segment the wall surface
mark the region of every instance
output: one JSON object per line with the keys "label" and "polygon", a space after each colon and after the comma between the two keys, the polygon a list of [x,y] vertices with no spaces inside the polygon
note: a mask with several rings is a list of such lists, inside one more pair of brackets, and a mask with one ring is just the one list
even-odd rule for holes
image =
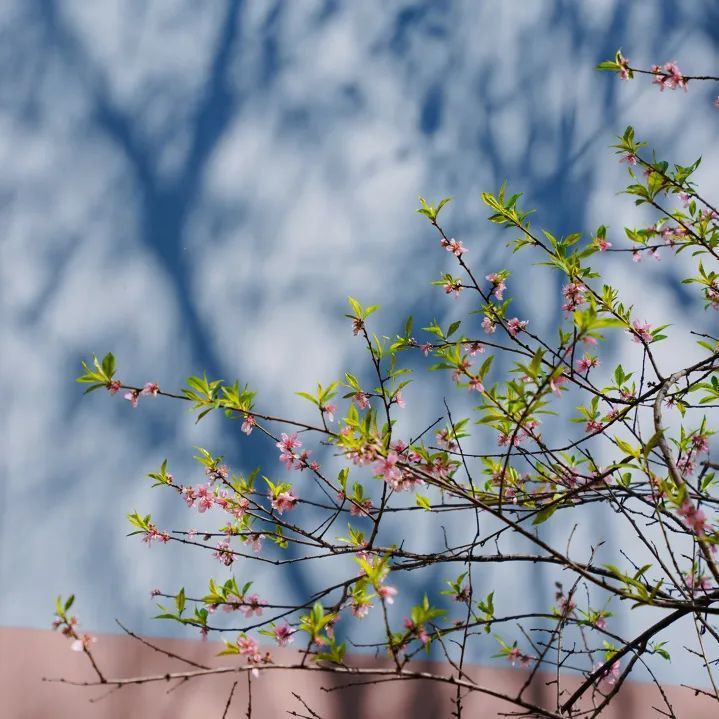
{"label": "wall surface", "polygon": [[[126,687],[110,693],[103,687],[85,688],[45,682],[41,678],[63,678],[74,681],[91,681],[95,678],[85,657],[69,650],[69,643],[61,636],[38,630],[4,629],[0,631],[0,694],[4,719],[45,719],[51,717],[81,719],[146,719],[191,719],[197,717],[222,717],[234,683],[238,681],[227,717],[247,717],[248,691],[246,674],[232,674],[196,679],[184,684],[176,681]],[[326,692],[353,680],[314,672],[296,672],[266,669],[251,683],[252,719],[274,719],[286,716],[311,715],[294,695],[298,695],[322,719],[375,719],[381,717],[411,717],[415,719],[449,719],[453,708],[454,688],[442,684],[419,681],[404,681]],[[169,660],[129,637],[101,636],[94,649],[100,666],[108,678],[132,677],[192,669],[177,661]],[[653,719],[661,715],[652,707],[665,707],[655,686],[634,683],[623,690],[621,701],[615,700],[602,715],[605,719]],[[233,666],[227,657],[215,657],[219,645],[194,641],[160,639],[156,645],[208,667]],[[663,688],[678,717],[712,719],[716,716],[715,703],[684,689],[670,686]],[[494,692],[516,692],[527,675],[521,670],[470,667],[469,677]],[[474,694],[463,701],[468,716],[492,719],[513,707],[490,696]],[[543,675],[525,692],[527,701],[548,702],[550,710],[556,692],[551,676]],[[296,663],[296,652],[282,650],[272,653],[276,663]],[[361,657],[353,665],[363,667],[388,665]],[[419,662],[416,669],[437,671],[439,666]],[[569,681],[564,689],[572,691],[579,683]]]}

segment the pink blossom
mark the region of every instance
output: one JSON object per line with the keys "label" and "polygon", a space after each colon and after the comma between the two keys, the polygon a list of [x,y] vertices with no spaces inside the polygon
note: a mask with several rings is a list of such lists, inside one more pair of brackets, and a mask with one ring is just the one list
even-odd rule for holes
{"label": "pink blossom", "polygon": [[351,516],[369,516],[370,511],[373,507],[373,503],[369,498],[360,502],[356,500],[350,504],[350,512]]}
{"label": "pink blossom", "polygon": [[394,396],[394,400],[400,409],[401,408],[405,408],[406,406],[406,402],[403,398],[402,393],[401,391],[397,391]]}
{"label": "pink blossom", "polygon": [[687,81],[679,69],[675,62],[670,62],[665,64],[663,70],[657,65],[652,65],[652,71],[655,76],[653,83],[659,85],[661,92],[666,88],[673,89],[681,88],[687,91]]}
{"label": "pink blossom", "polygon": [[287,624],[274,626],[273,631],[275,640],[280,647],[284,647],[293,642],[293,635],[297,631]]}
{"label": "pink blossom", "polygon": [[592,433],[601,431],[603,428],[603,424],[596,420],[588,420],[585,426],[585,433]]}
{"label": "pink blossom", "polygon": [[587,372],[591,369],[596,367],[600,365],[600,361],[597,357],[586,354],[576,362],[576,367],[578,371],[583,372]]}
{"label": "pink blossom", "polygon": [[260,533],[248,533],[243,540],[244,543],[250,546],[251,549],[255,552],[261,552],[262,542],[264,535]]}
{"label": "pink blossom", "polygon": [[432,348],[432,344],[430,343],[426,343],[420,346],[420,350],[422,351],[425,356],[428,356]]}
{"label": "pink blossom", "polygon": [[[605,689],[614,686],[619,678],[621,673],[620,665],[620,661],[618,660],[613,663],[609,669],[604,670],[599,678],[599,687]],[[603,664],[598,664],[594,666],[594,671],[600,668]]]}
{"label": "pink blossom", "polygon": [[472,376],[469,381],[469,389],[480,392],[484,392],[484,387],[479,377]]}
{"label": "pink blossom", "polygon": [[297,497],[293,495],[291,491],[280,492],[276,497],[274,497],[271,502],[272,508],[276,510],[281,514],[285,511],[293,510],[298,500]]}
{"label": "pink blossom", "polygon": [[503,300],[503,294],[506,288],[506,283],[502,275],[497,273],[491,273],[486,276],[485,279],[491,282],[493,286],[492,292],[497,300]]}
{"label": "pink blossom", "polygon": [[515,317],[507,321],[507,331],[513,338],[517,336],[517,334],[521,332],[527,327],[528,321],[522,321]]}
{"label": "pink blossom", "polygon": [[197,485],[194,490],[194,498],[198,504],[198,511],[202,513],[211,508],[215,502],[215,497],[209,485]]}
{"label": "pink blossom", "polygon": [[359,601],[354,600],[351,607],[353,616],[357,618],[362,618],[366,617],[369,612],[369,609],[373,606],[370,602],[366,601],[359,602]]}
{"label": "pink blossom", "polygon": [[594,627],[598,629],[604,631],[607,627],[607,623],[605,619],[600,615],[595,619],[594,623]]}
{"label": "pink blossom", "polygon": [[562,293],[566,301],[566,302],[562,307],[563,311],[568,312],[572,311],[586,302],[585,294],[586,288],[582,283],[572,282],[565,285],[562,289]]}
{"label": "pink blossom", "polygon": [[170,538],[169,533],[158,530],[154,524],[148,524],[148,528],[143,537],[143,541],[148,544],[148,547],[151,546],[152,540],[164,543],[170,542]]}
{"label": "pink blossom", "polygon": [[[595,243],[601,252],[603,252],[612,247],[612,243],[601,237],[595,238]],[[636,159],[634,163],[630,164],[636,164]]]}
{"label": "pink blossom", "polygon": [[642,261],[641,252],[640,254],[639,250],[636,250],[632,252],[632,261],[636,263],[638,263]]}
{"label": "pink blossom", "polygon": [[133,389],[124,394],[124,399],[130,402],[133,408],[137,408],[140,394],[139,390]]}
{"label": "pink blossom", "polygon": [[719,109],[719,97],[718,95],[713,104],[715,108]]}
{"label": "pink blossom", "polygon": [[282,433],[281,436],[281,440],[275,444],[282,452],[291,453],[295,447],[302,447],[302,442],[298,439],[298,435],[296,432],[289,435]]}
{"label": "pink blossom", "polygon": [[525,656],[518,647],[513,647],[507,655],[507,659],[511,662],[512,666],[514,667],[518,661],[524,666],[526,665],[524,660]]}
{"label": "pink blossom", "polygon": [[550,379],[550,388],[553,393],[557,396],[561,396],[561,392],[560,389],[561,385],[565,383],[568,379],[567,375],[562,374],[554,378]]}
{"label": "pink blossom", "polygon": [[618,56],[618,64],[620,65],[619,78],[622,80],[629,80],[630,78],[629,69],[630,65],[630,61],[619,53]]}
{"label": "pink blossom", "polygon": [[436,433],[437,440],[440,446],[450,451],[453,451],[457,449],[457,445],[452,436],[451,430],[445,428]]}
{"label": "pink blossom", "polygon": [[160,390],[158,384],[151,382],[146,382],[141,393],[141,394],[149,396],[157,396]]}
{"label": "pink blossom", "polygon": [[396,588],[389,586],[380,586],[377,590],[377,594],[384,599],[387,604],[394,604],[394,597],[398,594],[398,590]]}
{"label": "pink blossom", "polygon": [[153,598],[160,595],[161,594],[161,590],[159,588],[155,588],[150,591],[150,598]]}
{"label": "pink blossom", "polygon": [[211,555],[216,558],[220,561],[220,562],[226,566],[231,566],[235,559],[234,553],[231,550],[229,541],[223,540],[216,545],[216,551]]}
{"label": "pink blossom", "polygon": [[457,257],[462,257],[460,256],[469,250],[463,246],[461,241],[457,241],[453,238],[447,240],[442,239],[441,243],[448,251],[452,253]]}
{"label": "pink blossom", "polygon": [[465,347],[471,357],[474,357],[477,353],[482,354],[485,350],[485,346],[481,342],[473,341],[474,342],[466,343]]}
{"label": "pink blossom", "polygon": [[258,642],[254,639],[246,636],[237,638],[237,644],[241,655],[248,656],[252,658],[259,657],[260,655]]}
{"label": "pink blossom", "polygon": [[[628,152],[621,158],[620,162],[625,162],[632,166],[636,166],[638,159],[634,153]],[[600,249],[606,249],[606,247],[602,248],[600,243],[599,238],[596,238],[595,242],[600,245]]]}
{"label": "pink blossom", "polygon": [[110,380],[105,386],[110,394],[114,395],[121,389],[122,385],[119,380]]}
{"label": "pink blossom", "polygon": [[691,439],[692,446],[694,450],[699,454],[704,453],[709,451],[709,445],[707,436],[703,434],[695,434]]}
{"label": "pink blossom", "polygon": [[353,395],[353,400],[356,404],[359,409],[362,410],[367,409],[370,405],[370,401],[369,395],[361,391],[359,391]]}
{"label": "pink blossom", "polygon": [[689,589],[697,589],[705,591],[709,590],[711,587],[711,582],[708,577],[703,575],[697,576],[693,572],[685,575],[685,581]]}
{"label": "pink blossom", "polygon": [[396,466],[399,458],[396,452],[392,451],[384,458],[382,458],[377,461],[374,468],[376,474],[382,474],[385,481],[391,485],[399,481],[402,475],[400,468]]}
{"label": "pink blossom", "polygon": [[684,192],[680,192],[677,196],[681,203],[683,208],[687,208],[689,204],[690,200],[690,196],[688,193]]}
{"label": "pink blossom", "polygon": [[705,533],[706,525],[706,517],[703,511],[697,507],[687,498],[678,510],[678,514],[684,519],[687,526],[694,531],[696,535],[701,536]]}
{"label": "pink blossom", "polygon": [[443,286],[444,292],[447,294],[453,294],[458,297],[462,289],[462,285],[460,280],[448,279]]}
{"label": "pink blossom", "polygon": [[329,404],[322,407],[321,408],[322,413],[325,414],[330,422],[334,421],[334,414],[336,411],[336,406],[332,404]]}
{"label": "pink blossom", "polygon": [[89,634],[85,633],[80,635],[72,642],[71,646],[71,650],[76,652],[80,652],[84,651],[88,649],[91,643],[97,642],[97,638]]}
{"label": "pink blossom", "polygon": [[482,321],[481,325],[486,334],[492,334],[496,331],[496,326],[495,322],[488,317],[485,317]]}
{"label": "pink blossom", "polygon": [[256,425],[256,421],[253,415],[245,415],[244,420],[241,426],[241,431],[249,436]]}
{"label": "pink blossom", "polygon": [[626,332],[632,336],[632,340],[637,343],[648,343],[652,342],[653,338],[651,331],[651,325],[646,322],[642,322],[639,320],[635,320],[632,324],[632,328]]}
{"label": "pink blossom", "polygon": [[240,611],[244,614],[246,618],[251,618],[254,614],[258,616],[262,616],[262,606],[267,604],[267,602],[261,600],[256,593],[245,598],[241,607]]}

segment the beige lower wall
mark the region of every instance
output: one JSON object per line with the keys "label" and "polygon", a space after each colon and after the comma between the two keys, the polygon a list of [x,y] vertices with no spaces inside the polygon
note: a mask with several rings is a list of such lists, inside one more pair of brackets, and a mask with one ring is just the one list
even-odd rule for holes
{"label": "beige lower wall", "polygon": [[[0,628],[0,719],[167,719],[221,719],[233,682],[239,680],[227,718],[247,717],[247,676],[227,675],[196,679],[178,686],[177,683],[126,687],[92,703],[108,691],[102,688],[80,688],[44,682],[41,677],[63,677],[76,680],[89,680],[94,678],[85,656],[71,651],[69,640],[50,631]],[[368,719],[383,718],[438,719],[451,716],[453,688],[435,683],[412,681],[394,682],[327,693],[321,688],[336,686],[344,681],[330,675],[273,670],[264,672],[252,683],[253,719],[271,719],[310,714],[291,693],[298,693],[321,719]],[[102,635],[93,649],[106,676],[125,677],[186,669],[184,665],[160,655],[126,636]],[[623,689],[621,698],[602,717],[609,719],[642,719],[661,716],[652,706],[663,707],[655,686],[635,683]],[[678,687],[669,687],[666,691],[680,719],[716,719],[719,715],[716,703]],[[158,645],[211,667],[232,664],[232,658],[215,656],[219,645],[189,640],[157,640]],[[525,670],[475,667],[468,671],[473,680],[494,690],[512,690],[526,675]],[[513,708],[492,698],[475,694],[465,700],[466,719],[489,719]],[[547,675],[526,695],[529,700],[542,697],[551,702],[555,689]],[[296,651],[282,650],[272,652],[277,662],[296,662]],[[357,663],[368,667],[373,660],[362,657]]]}

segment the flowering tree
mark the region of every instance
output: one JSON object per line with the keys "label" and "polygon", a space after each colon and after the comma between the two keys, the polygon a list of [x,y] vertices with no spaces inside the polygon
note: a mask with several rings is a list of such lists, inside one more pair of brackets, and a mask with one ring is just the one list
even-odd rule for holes
{"label": "flowering tree", "polygon": [[[674,366],[657,356],[659,342],[686,342],[680,328],[651,327],[602,274],[602,253],[629,253],[635,263],[662,250],[691,257],[691,271],[683,281],[701,293],[707,309],[719,310],[719,212],[698,191],[692,177],[699,164],[673,165],[648,154],[630,126],[614,146],[630,175],[626,192],[656,215],[650,227],[626,228],[623,242],[602,226],[585,239],[580,233],[559,238],[531,226],[518,194],[483,194],[490,221],[511,230],[510,247],[562,277],[562,305],[551,333],[540,334],[511,310],[510,269],[476,272],[468,258],[474,248],[450,237],[439,217],[449,198],[419,206],[457,267],[434,282],[449,296],[472,293],[472,313],[448,326],[433,321],[416,336],[411,316],[394,338],[372,332],[373,307],[349,298],[351,330],[366,353],[358,367],[312,392],[298,392],[314,411],[308,420],[271,415],[243,384],[192,376],[178,393],[161,390],[157,383],[129,384],[118,379],[113,354],[84,363],[79,382],[123,396],[133,408],[154,397],[191,404],[199,419],[216,410],[237,421],[248,442],[271,442],[277,449],[279,464],[249,473],[235,473],[209,449],[198,450],[203,479],[177,481],[165,462],[149,479],[197,513],[211,515],[215,530],[162,529],[150,515],[129,514],[133,532],[149,544],[174,542],[210,555],[229,579],[211,579],[205,595],[191,596],[181,590],[155,590],[161,617],[223,638],[229,666],[145,677],[108,678],[93,658],[93,637],[80,631],[69,600],[57,600],[55,624],[92,663],[98,685],[120,688],[126,684],[191,678],[217,672],[246,672],[248,679],[277,668],[340,673],[349,681],[419,678],[455,687],[454,715],[461,718],[466,694],[476,692],[503,697],[524,714],[540,717],[600,716],[634,671],[671,659],[661,632],[682,620],[693,625],[696,642],[689,655],[706,674],[696,691],[719,699],[713,666],[717,660],[719,583],[716,466],[709,459],[712,426],[707,413],[719,406],[719,337],[694,332],[697,356],[689,366]],[[334,562],[333,581],[294,606],[252,590],[252,562],[271,563],[278,572],[295,561]],[[402,417],[412,434],[399,434],[397,419],[412,400],[409,376],[426,362],[430,371],[449,372],[464,407],[469,396],[475,409],[461,417],[446,399],[440,418]],[[536,599],[511,591],[515,613],[497,610],[509,602],[506,582],[490,588],[477,578],[487,565],[510,565],[514,575],[539,562],[557,575],[555,602],[537,612]],[[515,693],[502,694],[475,681],[466,663],[480,645],[524,673]],[[627,80],[648,73],[661,90],[687,89],[689,81],[719,78],[683,76],[675,62],[641,71],[620,54],[599,66]],[[612,518],[628,541],[619,557],[603,551],[603,535],[577,539],[575,529],[587,512]],[[373,669],[356,667],[345,655],[363,622],[377,632],[370,643],[389,659]],[[398,597],[399,575],[440,569],[446,580],[414,597]],[[601,346],[610,339],[634,345],[633,366],[601,367]],[[551,671],[557,688],[552,702],[539,705],[527,692],[533,681]],[[627,636],[612,626],[612,611],[622,602],[634,608],[637,629]],[[296,662],[278,663],[260,640],[297,648]],[[422,519],[423,537],[394,538],[408,514]],[[414,661],[431,652],[444,660],[444,672],[427,672]],[[437,538],[431,551],[423,549],[427,537]],[[665,716],[675,716],[665,692]],[[577,430],[566,429],[567,415]]]}

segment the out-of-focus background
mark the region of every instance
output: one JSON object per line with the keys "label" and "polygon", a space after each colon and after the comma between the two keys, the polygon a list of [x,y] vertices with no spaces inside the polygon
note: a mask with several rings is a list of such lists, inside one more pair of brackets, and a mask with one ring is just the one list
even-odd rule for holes
{"label": "out-of-focus background", "polygon": [[[277,415],[308,412],[292,392],[331,380],[365,360],[344,316],[346,295],[383,306],[379,330],[400,331],[406,314],[447,320],[460,307],[429,284],[448,264],[427,224],[415,212],[418,195],[456,198],[445,216],[449,231],[471,249],[470,258],[482,274],[508,266],[525,288],[513,305],[539,328],[562,302],[550,274],[526,274],[509,256],[503,235],[486,223],[480,193],[506,181],[538,210],[535,222],[557,235],[610,225],[610,239],[621,243],[622,226],[652,221],[619,193],[626,173],[609,146],[628,123],[671,160],[686,164],[703,154],[700,178],[709,195],[716,184],[718,112],[706,85],[663,94],[647,80],[626,83],[592,68],[620,48],[639,67],[676,59],[686,73],[711,71],[719,58],[719,7],[714,2],[497,0],[450,2],[313,1],[146,2],[142,0],[5,0],[0,7],[0,356],[4,393],[0,442],[0,624],[15,627],[48,627],[56,594],[76,592],[83,626],[94,631],[115,631],[115,616],[140,632],[173,633],[176,627],[153,622],[149,590],[203,585],[219,565],[204,554],[152,547],[127,538],[127,511],[153,512],[162,527],[185,528],[194,520],[176,499],[150,488],[145,476],[167,457],[178,481],[190,483],[197,474],[193,446],[205,446],[240,471],[267,462],[277,467],[275,447],[245,440],[236,424],[211,416],[198,425],[184,408],[165,401],[143,400],[138,408],[99,392],[84,398],[74,381],[82,359],[111,350],[117,355],[121,379],[177,388],[190,373],[246,382],[258,392],[258,406]],[[709,321],[675,281],[669,288],[663,280],[679,276],[676,264],[616,262],[615,275],[648,320],[681,326],[689,312],[697,312],[693,328]],[[317,570],[273,574],[274,590],[287,598],[303,596],[322,579]],[[552,597],[553,585],[538,572],[532,580],[538,601]],[[431,401],[417,398],[413,410],[433,420]],[[610,345],[607,365],[632,348]],[[675,661],[671,680],[691,679]]]}

